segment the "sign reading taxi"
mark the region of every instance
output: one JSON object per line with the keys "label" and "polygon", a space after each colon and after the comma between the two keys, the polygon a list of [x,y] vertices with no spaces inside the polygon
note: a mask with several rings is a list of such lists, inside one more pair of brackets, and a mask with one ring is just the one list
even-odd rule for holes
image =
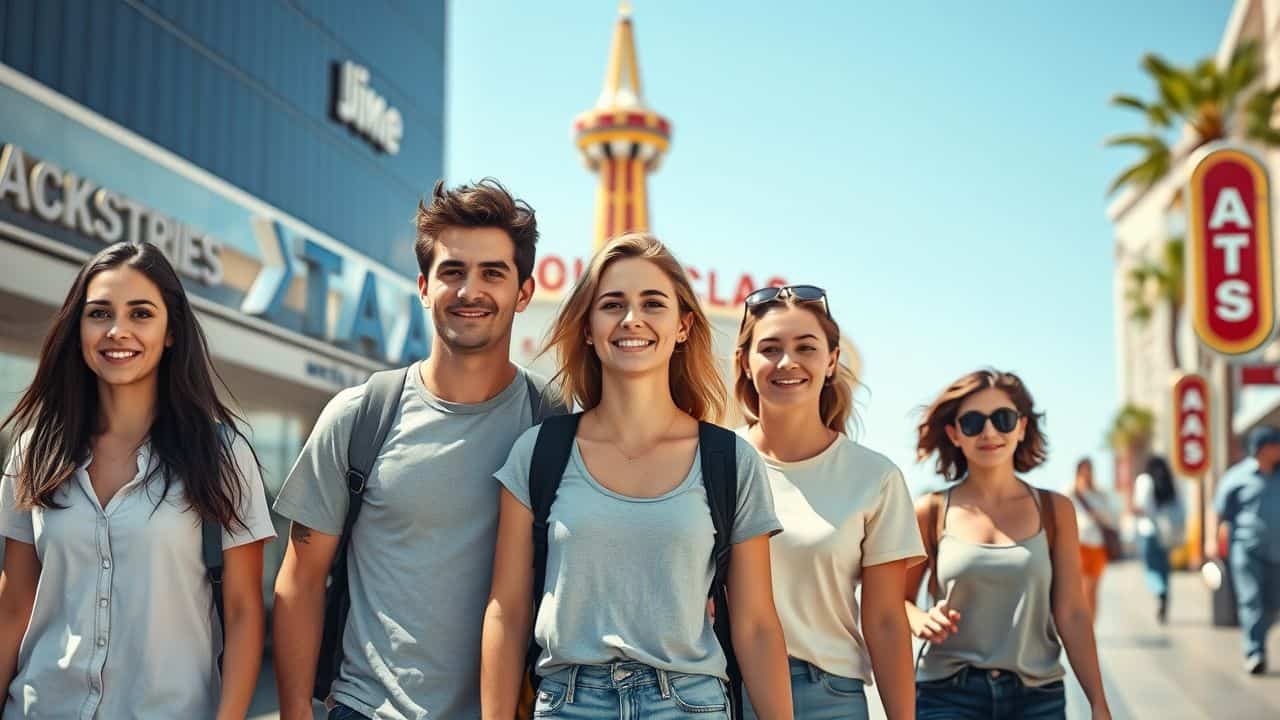
{"label": "sign reading taxi", "polygon": [[1188,190],[1188,295],[1193,307],[1193,323],[1198,337],[1209,349],[1224,355],[1246,355],[1264,345],[1273,333],[1275,321],[1274,273],[1270,227],[1270,187],[1264,167],[1251,154],[1238,148],[1219,145],[1205,153],[1192,172]]}
{"label": "sign reading taxi", "polygon": [[1174,424],[1173,451],[1172,456],[1175,474],[1191,478],[1203,477],[1209,466],[1210,452],[1209,429],[1210,425],[1209,388],[1206,378],[1197,374],[1183,374],[1178,377],[1174,384],[1173,394]]}

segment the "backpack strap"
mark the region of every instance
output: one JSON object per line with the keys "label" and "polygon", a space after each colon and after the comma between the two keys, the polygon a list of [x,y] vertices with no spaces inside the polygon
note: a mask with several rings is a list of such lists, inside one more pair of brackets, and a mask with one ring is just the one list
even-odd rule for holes
{"label": "backpack strap", "polygon": [[[203,520],[201,525],[202,543],[202,555],[207,578],[210,584],[213,601],[218,623],[222,631],[224,647],[225,649],[225,621],[223,591],[224,558],[222,544],[222,525],[215,521]],[[216,658],[219,669],[222,662],[222,653],[220,652]]]}
{"label": "backpack strap", "polygon": [[928,588],[930,596],[935,600],[940,600],[942,596],[940,585],[937,578],[938,558],[938,543],[944,529],[946,511],[943,494],[939,492],[930,493],[928,504],[926,532],[924,538],[929,561],[929,583]]}
{"label": "backpack strap", "polygon": [[699,447],[702,476],[715,532],[713,544],[714,574],[709,594],[715,606],[714,630],[727,662],[731,719],[740,720],[742,716],[742,675],[732,641],[730,609],[727,596],[727,582],[732,550],[731,540],[738,503],[738,479],[736,457],[737,438],[731,430],[706,422],[699,422]]}
{"label": "backpack strap", "polygon": [[[1056,536],[1056,520],[1053,503],[1053,495],[1051,491],[1040,488],[1035,488],[1041,525],[1045,533],[1046,542],[1050,560],[1051,576],[1053,563],[1053,552]],[[1051,611],[1053,592],[1051,579],[1050,596]]]}
{"label": "backpack strap", "polygon": [[342,660],[342,638],[350,605],[348,589],[348,553],[353,529],[363,505],[362,496],[371,472],[389,431],[399,413],[402,395],[409,371],[407,367],[373,373],[367,381],[362,399],[356,413],[348,447],[348,463],[345,474],[348,496],[348,506],[330,574],[330,582],[326,596],[324,626],[313,695],[322,701],[327,697]]}
{"label": "backpack strap", "polygon": [[[550,416],[541,422],[531,459],[529,475],[530,508],[533,515],[532,536],[533,560],[533,601],[531,618],[536,621],[545,589],[548,548],[549,515],[571,454],[582,413]],[[532,634],[526,660],[526,666],[530,679],[536,691],[538,677],[534,669],[542,651]]]}

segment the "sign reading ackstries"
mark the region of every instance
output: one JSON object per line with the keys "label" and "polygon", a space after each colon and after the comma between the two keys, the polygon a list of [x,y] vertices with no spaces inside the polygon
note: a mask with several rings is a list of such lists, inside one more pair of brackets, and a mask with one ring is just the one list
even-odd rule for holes
{"label": "sign reading ackstries", "polygon": [[1173,393],[1174,424],[1173,457],[1174,472],[1178,475],[1191,478],[1201,478],[1208,469],[1210,460],[1209,441],[1210,414],[1209,405],[1209,387],[1205,378],[1197,374],[1183,374],[1178,377],[1174,384]]}
{"label": "sign reading ackstries", "polygon": [[1194,167],[1188,190],[1189,235],[1188,260],[1188,289],[1193,308],[1193,322],[1197,335],[1209,349],[1224,355],[1243,355],[1259,349],[1270,339],[1275,327],[1275,304],[1270,213],[1270,184],[1262,164],[1249,153],[1235,147],[1219,146],[1207,152]]}

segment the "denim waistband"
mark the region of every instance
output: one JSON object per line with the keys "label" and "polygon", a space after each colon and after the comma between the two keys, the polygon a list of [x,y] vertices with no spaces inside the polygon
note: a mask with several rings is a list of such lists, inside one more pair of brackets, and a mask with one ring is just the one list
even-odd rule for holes
{"label": "denim waistband", "polygon": [[598,665],[577,665],[562,669],[545,678],[566,685],[566,702],[572,703],[576,688],[613,689],[634,688],[657,684],[663,697],[669,697],[671,679],[688,676],[688,674],[657,669],[639,662],[627,661]]}
{"label": "denim waistband", "polygon": [[[788,661],[791,677],[807,677],[810,683],[819,683],[824,676],[839,677],[843,677],[825,671],[813,664],[801,659],[789,656]],[[864,682],[856,678],[843,678],[858,682]]]}

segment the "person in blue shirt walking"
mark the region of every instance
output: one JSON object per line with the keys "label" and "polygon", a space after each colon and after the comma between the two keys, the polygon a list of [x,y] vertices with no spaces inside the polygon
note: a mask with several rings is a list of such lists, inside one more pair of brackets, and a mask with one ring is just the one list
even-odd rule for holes
{"label": "person in blue shirt walking", "polygon": [[1267,631],[1280,613],[1280,428],[1263,425],[1250,432],[1248,445],[1251,456],[1228,471],[1215,497],[1215,509],[1219,518],[1219,545],[1227,547],[1244,639],[1245,670],[1251,674],[1260,675],[1266,672],[1265,642]]}

